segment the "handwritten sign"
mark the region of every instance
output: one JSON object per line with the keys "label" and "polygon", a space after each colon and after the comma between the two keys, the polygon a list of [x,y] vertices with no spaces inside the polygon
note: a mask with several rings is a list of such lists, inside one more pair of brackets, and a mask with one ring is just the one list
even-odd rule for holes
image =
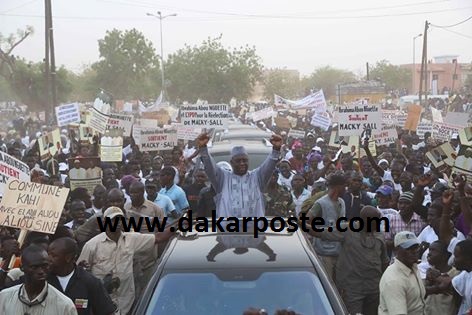
{"label": "handwritten sign", "polygon": [[305,131],[302,130],[290,129],[288,136],[297,139],[304,139],[305,135]]}
{"label": "handwritten sign", "polygon": [[72,123],[79,123],[80,121],[80,117],[79,104],[77,103],[72,103],[70,104],[66,104],[55,107],[55,111],[58,125],[59,127],[66,126]]}
{"label": "handwritten sign", "polygon": [[139,144],[139,148],[141,152],[171,150],[177,145],[177,129],[158,129],[141,129],[139,136],[140,143]]}
{"label": "handwritten sign", "polygon": [[462,128],[463,127],[448,124],[444,123],[440,123],[434,122],[432,126],[433,130],[432,137],[437,140],[443,141],[445,142],[450,140],[453,133],[459,133],[459,132]]}
{"label": "handwritten sign", "polygon": [[342,136],[361,135],[363,131],[370,128],[373,132],[381,130],[382,124],[382,116],[381,109],[380,105],[376,105],[352,106],[349,105],[345,106],[339,106],[338,110],[339,126],[339,135]]}
{"label": "handwritten sign", "polygon": [[182,105],[180,108],[180,118],[183,125],[186,126],[214,127],[227,125],[227,121],[230,119],[231,115],[228,111],[229,106],[225,104],[220,104],[214,105],[209,104],[205,105]]}
{"label": "handwritten sign", "polygon": [[131,134],[134,117],[133,115],[127,115],[121,114],[111,113],[108,120],[106,129],[107,128],[108,130],[113,129],[120,129],[123,131],[123,135],[125,136],[129,136]]}
{"label": "handwritten sign", "polygon": [[433,131],[433,124],[430,122],[420,122],[417,127],[416,133],[420,139],[424,139],[424,136],[426,132],[429,132],[431,135]]}
{"label": "handwritten sign", "polygon": [[387,146],[393,143],[395,143],[396,139],[398,139],[398,134],[396,128],[393,126],[384,126],[380,131],[372,133],[372,139],[378,147],[383,145]]}
{"label": "handwritten sign", "polygon": [[30,170],[28,165],[13,157],[7,154],[0,150],[0,195],[3,195],[7,181],[11,178],[15,178],[22,181],[29,182],[30,180]]}
{"label": "handwritten sign", "polygon": [[10,178],[5,187],[5,192],[0,205],[0,226],[5,226],[44,233],[53,234],[57,228],[60,217],[69,192],[68,188],[46,185],[30,182],[25,182],[14,178]]}
{"label": "handwritten sign", "polygon": [[183,124],[173,124],[172,126],[177,129],[177,139],[188,140],[194,140],[199,136],[203,129],[199,128],[192,127],[186,126],[181,125]]}

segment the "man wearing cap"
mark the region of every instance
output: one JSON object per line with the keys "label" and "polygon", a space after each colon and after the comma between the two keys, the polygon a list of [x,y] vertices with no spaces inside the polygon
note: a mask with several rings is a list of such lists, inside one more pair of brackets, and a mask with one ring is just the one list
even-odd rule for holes
{"label": "man wearing cap", "polygon": [[196,140],[207,175],[217,194],[221,194],[217,202],[217,215],[221,217],[228,217],[232,216],[241,217],[261,217],[265,215],[265,209],[263,192],[276,166],[279,157],[282,144],[282,138],[278,135],[272,135],[270,141],[274,149],[260,167],[249,172],[249,156],[243,146],[236,146],[232,148],[230,163],[234,172],[228,172],[217,166],[208,151],[207,144],[210,138],[207,134],[201,134]]}
{"label": "man wearing cap", "polygon": [[391,315],[395,314],[416,315],[424,315],[426,291],[417,269],[417,265],[420,243],[414,233],[407,231],[401,231],[395,235],[394,242],[396,253],[396,258],[393,264],[388,267],[382,276],[379,286],[380,290],[380,301],[378,311],[378,315]]}
{"label": "man wearing cap", "polygon": [[385,233],[386,242],[389,248],[393,250],[393,240],[396,234],[401,231],[408,231],[413,232],[417,237],[423,229],[427,224],[417,213],[415,213],[412,207],[413,196],[414,196],[412,192],[405,192],[400,195],[398,202],[398,207],[399,213],[394,215],[390,216],[389,221],[389,231]]}
{"label": "man wearing cap", "polygon": [[[130,310],[133,304],[135,297],[135,290],[133,270],[133,259],[139,254],[153,253],[157,256],[157,248],[156,243],[169,239],[173,234],[168,227],[164,232],[154,234],[147,234],[128,232],[123,232],[122,228],[122,224],[117,224],[114,232],[108,226],[105,232],[103,232],[89,240],[85,245],[77,261],[81,262],[84,261],[89,265],[93,274],[99,279],[110,278],[113,285],[109,287],[109,292],[112,299],[117,305],[122,314],[127,314]],[[120,218],[126,218],[124,213],[119,207],[111,206],[104,213],[104,219],[109,218],[112,223]]]}
{"label": "man wearing cap", "polygon": [[381,212],[383,216],[388,218],[393,215],[397,215],[398,211],[390,207],[390,204],[393,192],[393,188],[387,185],[383,184],[376,191],[376,197],[378,205],[377,207]]}

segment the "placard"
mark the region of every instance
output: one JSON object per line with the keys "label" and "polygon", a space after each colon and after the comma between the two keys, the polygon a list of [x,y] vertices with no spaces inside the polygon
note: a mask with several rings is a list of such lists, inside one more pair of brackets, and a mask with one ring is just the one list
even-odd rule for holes
{"label": "placard", "polygon": [[140,118],[138,118],[135,125],[137,125],[141,127],[142,128],[158,128],[158,121],[154,119]]}
{"label": "placard", "polygon": [[112,129],[110,130],[106,130],[104,135],[100,138],[100,157],[102,162],[121,162],[123,159],[122,153],[123,153],[123,129]]}
{"label": "placard", "polygon": [[434,167],[438,168],[443,165],[445,164],[451,166],[455,165],[454,164],[455,156],[454,158],[455,152],[450,143],[449,144],[448,142],[434,148],[428,152],[426,153],[426,157],[431,161],[434,166]]}
{"label": "placard", "polygon": [[315,113],[312,117],[311,121],[311,125],[316,127],[320,127],[321,129],[325,131],[328,130],[331,125],[331,119],[330,119],[328,114],[326,113]]}
{"label": "placard", "polygon": [[395,142],[398,138],[398,134],[395,126],[383,126],[381,131],[372,133],[372,139],[370,140],[373,140],[377,146],[387,146]]}
{"label": "placard", "polygon": [[274,121],[277,127],[284,129],[289,129],[291,128],[291,124],[289,120],[285,117],[276,117],[275,116]]}
{"label": "placard", "polygon": [[459,132],[459,136],[460,142],[462,145],[468,146],[472,146],[472,127],[468,127],[463,129],[462,128]]}
{"label": "placard", "polygon": [[144,112],[140,116],[144,119],[154,120],[156,125],[162,126],[169,123],[171,119],[169,113],[165,110],[161,109],[160,111]]}
{"label": "placard", "polygon": [[88,126],[93,129],[100,133],[104,133],[107,127],[109,116],[105,114],[104,114],[95,108],[93,107],[91,108],[90,109],[90,117],[87,123]]}
{"label": "placard", "polygon": [[431,107],[432,116],[433,122],[436,122],[443,123],[443,119],[441,111],[433,107]]}
{"label": "placard", "polygon": [[55,111],[57,120],[57,123],[59,127],[66,126],[69,124],[74,123],[79,123],[80,121],[80,117],[79,104],[77,103],[69,103],[71,104],[66,104],[55,107]]}
{"label": "placard", "polygon": [[134,116],[132,115],[128,115],[113,113],[111,113],[108,120],[107,127],[108,130],[113,129],[121,129],[123,132],[123,136],[130,136],[132,130],[132,126],[134,121]]}
{"label": "placard", "polygon": [[0,150],[0,196],[2,196],[5,190],[5,186],[7,182],[10,178],[14,178],[26,182],[30,182],[30,170],[28,165]]}
{"label": "placard", "polygon": [[186,141],[190,140],[192,141],[196,139],[202,132],[202,129],[200,128],[191,127],[187,126],[183,126],[182,124],[174,124],[171,126],[176,126],[173,128],[177,128],[177,139],[186,140]]}
{"label": "placard", "polygon": [[269,118],[270,118],[276,115],[277,114],[273,109],[272,107],[268,107],[261,110],[254,112],[250,115],[251,119],[255,122]]}
{"label": "placard", "polygon": [[21,181],[15,178],[10,178],[5,187],[4,195],[0,204],[0,226],[6,226],[26,230],[40,232],[50,234],[54,234],[57,227],[69,192],[68,188]]}
{"label": "placard", "polygon": [[339,106],[337,111],[339,112],[339,125],[338,123],[339,135],[342,136],[361,135],[364,130],[369,129],[373,132],[381,130],[382,124],[382,114],[380,105],[369,105],[359,106],[357,105],[353,106],[347,105],[349,106]]}
{"label": "placard", "polygon": [[157,151],[172,150],[177,144],[177,130],[173,128],[171,129],[162,129],[158,128],[154,129],[144,129],[144,128],[140,130],[139,140],[139,148],[141,152]]}
{"label": "placard", "polygon": [[432,136],[433,128],[433,124],[430,122],[420,122],[417,127],[416,133],[420,139],[424,139],[424,136],[426,132],[429,132]]}
{"label": "placard", "polygon": [[470,120],[470,114],[466,112],[447,112],[445,119],[444,117],[444,122],[450,124],[457,126],[466,127],[470,126],[471,125]]}
{"label": "placard", "polygon": [[231,114],[229,112],[229,106],[226,104],[207,104],[205,105],[182,105],[180,108],[180,117],[181,123],[185,126],[214,127],[222,126],[226,126],[228,121],[231,117]]}
{"label": "placard", "polygon": [[444,123],[438,123],[434,122],[433,125],[433,130],[432,137],[437,140],[443,141],[445,142],[450,140],[453,133],[459,133],[459,132],[462,128],[463,127],[448,124]]}
{"label": "placard", "polygon": [[49,159],[55,156],[58,151],[62,149],[62,145],[59,128],[51,132],[50,132],[43,136],[38,139],[39,151],[41,160],[44,161]]}
{"label": "placard", "polygon": [[102,171],[100,165],[100,157],[77,157],[68,159],[69,167],[69,174],[70,186],[71,190],[81,187],[86,188],[91,194],[95,186],[102,183]]}
{"label": "placard", "polygon": [[408,116],[403,128],[406,130],[415,131],[416,133],[417,126],[418,126],[422,110],[422,106],[414,104],[410,104],[409,106],[408,104]]}
{"label": "placard", "polygon": [[297,139],[304,139],[305,135],[305,131],[302,130],[290,129],[288,136]]}

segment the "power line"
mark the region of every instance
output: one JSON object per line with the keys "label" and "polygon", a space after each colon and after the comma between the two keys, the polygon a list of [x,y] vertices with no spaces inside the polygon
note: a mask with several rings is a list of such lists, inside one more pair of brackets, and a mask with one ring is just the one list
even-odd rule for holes
{"label": "power line", "polygon": [[463,37],[465,38],[472,39],[472,36],[460,33],[456,31],[451,30],[446,28],[440,28],[438,29],[442,29],[442,30],[450,32]]}
{"label": "power line", "polygon": [[36,0],[32,0],[28,1],[22,4],[17,6],[10,9],[4,10],[6,11],[1,12],[2,14],[18,9],[28,5],[32,3],[38,1]]}
{"label": "power line", "polygon": [[472,16],[471,16],[466,19],[457,23],[450,25],[442,26],[431,24],[430,25],[435,27],[442,28],[449,28],[457,26],[466,22],[472,19]]}
{"label": "power line", "polygon": [[[255,14],[241,13],[227,12],[211,11],[185,8],[173,6],[152,4],[148,2],[127,0],[120,1],[118,0],[99,0],[97,1],[118,4],[120,5],[144,7],[149,8],[160,8],[164,7],[170,9],[191,12],[196,13],[200,13],[218,15],[234,16],[255,17],[273,17],[274,15],[268,15]],[[319,11],[315,13],[320,14],[349,12],[369,11],[408,7],[447,2],[451,0],[436,0],[434,1],[427,1],[415,3],[404,4],[389,6],[378,7],[362,8],[338,10],[332,11]],[[308,13],[304,12],[302,13],[294,13],[297,14],[303,14],[303,16],[287,15],[275,15],[275,16],[280,17],[287,17],[298,18],[314,13],[312,12]]]}
{"label": "power line", "polygon": [[[409,16],[427,14],[448,12],[468,9],[472,8],[472,6],[467,6],[469,7],[455,8],[442,10],[438,10],[392,14],[369,15],[347,16],[303,16],[297,17],[293,16],[273,15],[242,15],[234,14],[233,17],[241,17],[241,20],[262,19],[283,19],[314,20],[328,20],[351,19],[360,19],[377,18],[390,17]],[[143,17],[101,17],[67,16],[54,16],[55,19],[64,19],[87,20],[138,20],[143,21]],[[44,18],[44,15],[35,15],[13,14],[6,14],[0,13],[0,16],[30,17],[35,18]],[[183,22],[189,21],[187,17]],[[175,20],[175,22],[180,21],[182,22],[182,20]]]}

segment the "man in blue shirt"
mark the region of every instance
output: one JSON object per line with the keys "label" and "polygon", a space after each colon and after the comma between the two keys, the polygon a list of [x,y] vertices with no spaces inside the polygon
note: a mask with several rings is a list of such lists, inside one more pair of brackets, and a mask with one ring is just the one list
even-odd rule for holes
{"label": "man in blue shirt", "polygon": [[175,206],[176,211],[180,215],[189,208],[189,204],[185,193],[183,189],[175,184],[174,183],[174,178],[176,173],[174,168],[170,166],[165,166],[160,172],[160,182],[163,188],[158,193],[169,197]]}
{"label": "man in blue shirt", "polygon": [[164,210],[165,216],[170,217],[177,217],[176,208],[171,199],[167,196],[157,192],[161,190],[161,186],[159,181],[151,179],[146,180],[145,187],[147,195],[148,200],[152,201]]}

